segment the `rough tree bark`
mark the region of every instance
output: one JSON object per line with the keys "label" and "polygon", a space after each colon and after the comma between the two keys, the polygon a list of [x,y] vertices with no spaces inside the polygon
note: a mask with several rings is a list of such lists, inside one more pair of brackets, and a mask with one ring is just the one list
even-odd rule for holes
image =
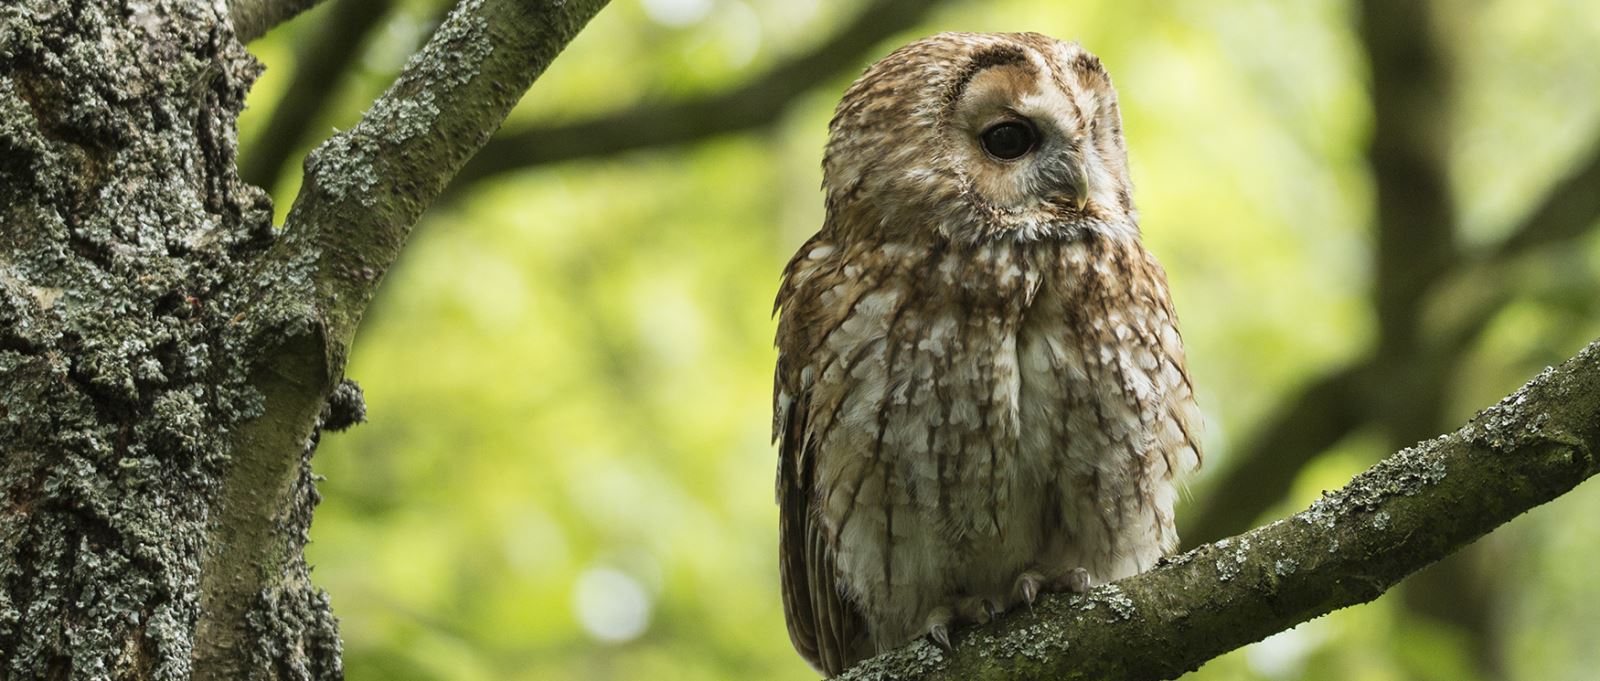
{"label": "rough tree bark", "polygon": [[1083,596],[1048,596],[1031,612],[1015,613],[957,637],[953,656],[924,640],[866,661],[836,678],[843,680],[987,681],[1028,679],[1118,681],[1172,679],[1219,655],[1337,609],[1373,600],[1411,573],[1438,560],[1533,507],[1552,500],[1600,472],[1600,340],[1557,368],[1550,369],[1458,430],[1396,453],[1294,516],[1168,559],[1151,571],[1097,588]]}
{"label": "rough tree bark", "polygon": [[[311,1],[200,3],[179,0],[115,3],[21,0],[0,5],[0,655],[0,679],[333,679],[342,676],[337,628],[325,595],[310,585],[302,553],[316,496],[308,464],[320,432],[360,418],[359,390],[342,380],[343,363],[362,312],[423,208],[498,125],[526,88],[606,0],[464,0],[358,127],[327,142],[308,163],[307,181],[283,230],[274,230],[267,195],[237,179],[235,121],[258,67],[239,42]],[[236,34],[230,10],[261,9]]]}

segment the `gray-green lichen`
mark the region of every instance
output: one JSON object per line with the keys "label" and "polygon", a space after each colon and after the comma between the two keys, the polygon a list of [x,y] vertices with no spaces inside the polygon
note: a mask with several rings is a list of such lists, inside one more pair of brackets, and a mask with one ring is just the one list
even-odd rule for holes
{"label": "gray-green lichen", "polygon": [[482,0],[466,0],[458,4],[427,45],[409,60],[405,77],[378,100],[353,130],[337,134],[308,156],[308,174],[315,179],[315,187],[336,203],[352,199],[369,208],[378,204],[376,193],[392,189],[377,172],[386,149],[415,142],[421,137],[437,131],[444,102],[479,74],[483,63],[493,51],[493,43],[487,38],[488,22],[482,15]]}
{"label": "gray-green lichen", "polygon": [[[216,3],[157,0],[126,4],[21,0],[0,5],[0,455],[0,679],[190,679],[202,566],[233,430],[261,411],[261,396],[250,386],[247,341],[256,322],[245,310],[262,292],[247,277],[270,238],[270,204],[261,190],[239,183],[234,167],[236,117],[259,67],[223,28]],[[275,629],[252,644],[259,649],[306,638]],[[313,639],[334,636],[332,627],[298,615],[289,629],[319,627]],[[309,504],[315,497],[307,479],[295,494]],[[298,591],[276,600],[305,599]],[[264,603],[259,617],[275,617]]]}
{"label": "gray-green lichen", "polygon": [[1241,537],[1236,539],[1223,539],[1213,544],[1219,555],[1216,562],[1217,575],[1220,580],[1226,582],[1239,575],[1241,570],[1249,563],[1250,540],[1246,537]]}
{"label": "gray-green lichen", "polygon": [[913,678],[937,669],[946,660],[946,652],[925,639],[918,639],[911,644],[869,659],[834,677],[835,681],[895,681],[901,679]]}

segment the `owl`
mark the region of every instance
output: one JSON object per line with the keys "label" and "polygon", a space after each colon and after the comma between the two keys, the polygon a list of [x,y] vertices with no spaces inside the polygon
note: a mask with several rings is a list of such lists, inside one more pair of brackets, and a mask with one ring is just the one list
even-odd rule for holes
{"label": "owl", "polygon": [[829,676],[864,658],[925,635],[948,648],[950,628],[965,622],[984,622],[1049,590],[1077,590],[1144,571],[1177,545],[1173,514],[1177,476],[1200,464],[1200,421],[1163,269],[1140,242],[1116,95],[1102,62],[1078,45],[1037,34],[946,33],[910,43],[874,65],[849,87],[834,114],[824,161],[825,222],[788,263],[778,292],[774,412],[783,601],[792,644],[814,667]]}

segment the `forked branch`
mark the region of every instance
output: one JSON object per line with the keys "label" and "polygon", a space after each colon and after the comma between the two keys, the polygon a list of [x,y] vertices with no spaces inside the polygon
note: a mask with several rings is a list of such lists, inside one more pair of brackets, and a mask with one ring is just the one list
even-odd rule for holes
{"label": "forked branch", "polygon": [[294,478],[329,397],[340,380],[354,333],[384,274],[400,254],[415,221],[448,180],[493,133],[529,86],[607,0],[461,0],[417,56],[353,129],[336,135],[313,153],[284,231],[247,285],[256,290],[251,307],[237,317],[228,345],[256,359],[249,380],[263,398],[259,415],[232,432],[229,472],[211,524],[202,582],[192,677],[200,681],[248,678],[238,652],[251,634],[248,611],[296,552],[285,549],[279,514],[290,504]]}

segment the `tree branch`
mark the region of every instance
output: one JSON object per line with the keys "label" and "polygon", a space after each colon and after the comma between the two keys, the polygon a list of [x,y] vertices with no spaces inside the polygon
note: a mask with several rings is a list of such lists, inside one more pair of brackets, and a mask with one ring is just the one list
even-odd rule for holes
{"label": "tree branch", "polygon": [[366,42],[366,38],[388,13],[394,0],[348,0],[332,6],[326,20],[297,51],[293,78],[285,93],[273,106],[271,117],[241,156],[240,175],[243,180],[271,191],[277,183],[290,159],[300,152],[307,132],[332,99],[332,93]]}
{"label": "tree branch", "polygon": [[474,153],[491,137],[527,88],[607,0],[463,0],[420,52],[352,130],[336,135],[308,156],[304,183],[287,219],[288,237],[278,244],[278,260],[289,262],[312,256],[321,290],[316,293],[317,308],[335,342],[348,343],[383,274],[397,258],[417,218]]}
{"label": "tree branch", "polygon": [[793,100],[844,70],[864,66],[863,59],[886,38],[915,25],[940,3],[935,0],[876,0],[833,36],[808,52],[783,63],[733,89],[686,101],[644,104],[588,120],[510,131],[495,138],[458,174],[452,192],[468,184],[521,168],[585,157],[601,156],[650,147],[684,144],[717,135],[752,129],[773,122]]}
{"label": "tree branch", "polygon": [[[1422,0],[1363,0],[1360,4],[1360,38],[1370,63],[1374,129],[1366,153],[1373,177],[1376,214],[1373,304],[1378,323],[1378,345],[1375,358],[1387,371],[1403,372],[1418,346],[1418,312],[1430,287],[1461,260],[1456,241],[1456,217],[1447,177],[1449,136],[1447,104],[1451,88],[1451,73],[1430,3]],[[1379,420],[1397,436],[1419,424],[1434,427],[1427,413],[1414,413],[1401,395],[1391,409],[1378,412]]]}
{"label": "tree branch", "polygon": [[233,321],[225,351],[255,358],[248,379],[262,400],[249,408],[258,415],[230,433],[229,467],[207,538],[194,650],[193,677],[199,681],[247,678],[236,654],[252,636],[246,615],[296,552],[286,550],[280,516],[290,507],[295,472],[316,435],[319,416],[340,378],[358,323],[386,271],[398,257],[417,218],[457,170],[489,138],[526,89],[607,0],[462,0],[385,94],[379,98],[352,130],[336,135],[311,154],[304,183],[289,214],[286,230],[245,285],[253,302]]}
{"label": "tree branch", "polygon": [[1084,596],[1045,598],[1032,614],[1017,613],[958,636],[953,654],[946,654],[923,639],[865,662],[839,679],[1071,679],[1136,680],[1173,678],[1219,655],[1337,609],[1371,601],[1411,573],[1451,553],[1524,512],[1564,494],[1600,470],[1600,340],[1560,366],[1544,373],[1452,434],[1426,441],[1394,454],[1295,516],[1172,558],[1151,571],[1097,588]]}
{"label": "tree branch", "polygon": [[[249,43],[262,36],[278,25],[293,18],[302,12],[326,0],[228,0],[227,4],[231,21],[237,38],[241,43]],[[347,0],[347,2],[364,2],[367,0]]]}

